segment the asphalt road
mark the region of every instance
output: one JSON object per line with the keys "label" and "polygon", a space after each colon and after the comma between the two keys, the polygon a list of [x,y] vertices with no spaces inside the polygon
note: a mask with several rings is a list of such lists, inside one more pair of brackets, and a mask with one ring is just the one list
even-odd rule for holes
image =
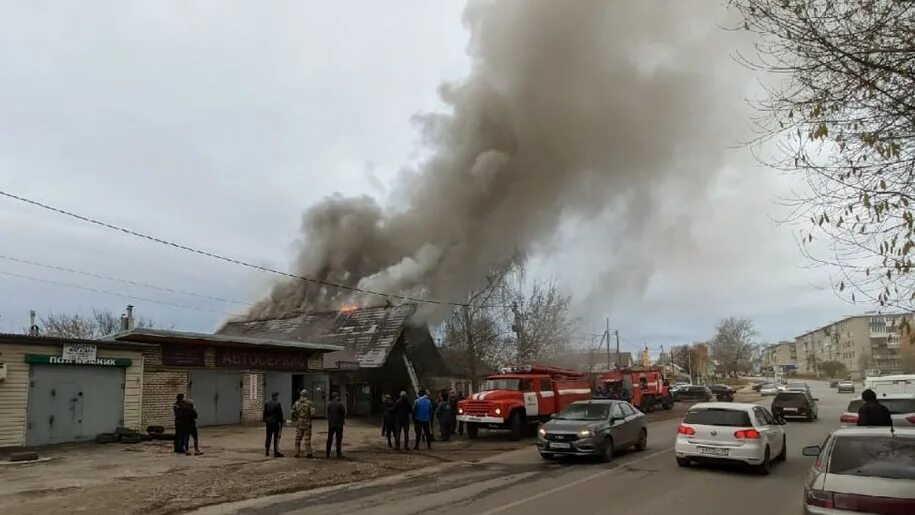
{"label": "asphalt road", "polygon": [[[810,382],[815,397],[819,398],[819,420],[813,423],[789,421],[787,428],[788,462],[774,465],[771,475],[763,477],[741,468],[695,466],[685,469],[676,466],[672,450],[678,419],[649,423],[649,445],[646,451],[624,453],[608,464],[579,460],[568,462],[544,462],[533,447],[499,455],[476,464],[457,464],[435,471],[421,471],[403,476],[388,478],[361,485],[293,494],[204,510],[209,513],[332,515],[340,514],[383,515],[423,514],[474,515],[567,514],[646,513],[771,515],[801,513],[804,478],[812,460],[800,455],[802,446],[818,444],[839,425],[838,419],[850,399],[859,394],[836,394],[826,383]],[[771,396],[760,402],[769,405]]]}

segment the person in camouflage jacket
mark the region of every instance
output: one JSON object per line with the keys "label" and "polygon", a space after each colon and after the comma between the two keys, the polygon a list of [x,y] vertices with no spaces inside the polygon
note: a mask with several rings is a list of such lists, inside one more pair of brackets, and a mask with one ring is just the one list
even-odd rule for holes
{"label": "person in camouflage jacket", "polygon": [[292,410],[292,419],[296,429],[295,442],[296,458],[300,457],[301,444],[304,438],[306,458],[313,458],[312,449],[312,419],[315,413],[315,407],[313,402],[309,399],[307,390],[301,390],[299,399],[295,403]]}

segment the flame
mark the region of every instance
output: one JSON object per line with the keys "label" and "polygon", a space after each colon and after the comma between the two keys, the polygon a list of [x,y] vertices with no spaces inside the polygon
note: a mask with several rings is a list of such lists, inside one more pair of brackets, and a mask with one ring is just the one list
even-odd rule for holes
{"label": "flame", "polygon": [[340,308],[340,312],[343,313],[350,313],[355,311],[359,308],[358,307],[357,305],[345,305]]}

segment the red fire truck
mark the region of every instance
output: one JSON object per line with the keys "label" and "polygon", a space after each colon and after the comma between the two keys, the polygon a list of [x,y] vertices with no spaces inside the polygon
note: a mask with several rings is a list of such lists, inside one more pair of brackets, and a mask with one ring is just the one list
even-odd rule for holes
{"label": "red fire truck", "polygon": [[501,369],[500,373],[486,378],[481,391],[458,403],[458,420],[466,424],[469,437],[476,438],[480,428],[503,430],[510,430],[512,439],[520,439],[525,429],[538,423],[547,420],[574,401],[592,399],[591,387],[586,376],[578,372],[546,367],[528,366]]}
{"label": "red fire truck", "polygon": [[673,399],[669,389],[669,385],[665,378],[662,369],[653,367],[635,367],[610,371],[602,375],[601,381],[608,396],[612,398],[621,398],[629,400],[635,406],[644,412],[648,412],[658,405],[666,409],[671,409],[673,405]]}

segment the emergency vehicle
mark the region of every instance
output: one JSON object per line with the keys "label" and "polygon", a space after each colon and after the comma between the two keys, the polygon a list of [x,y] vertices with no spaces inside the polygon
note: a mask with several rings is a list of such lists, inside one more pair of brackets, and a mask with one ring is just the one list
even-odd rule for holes
{"label": "emergency vehicle", "polygon": [[665,409],[671,409],[674,401],[668,384],[661,369],[653,367],[637,367],[613,370],[602,375],[601,380],[609,396],[613,397],[617,395],[627,400],[642,411],[646,413],[659,406]]}
{"label": "emergency vehicle", "polygon": [[529,365],[502,369],[499,374],[488,376],[483,383],[481,392],[459,402],[457,420],[466,424],[469,438],[476,438],[480,428],[510,431],[512,439],[520,439],[526,429],[547,420],[573,402],[593,398],[588,378],[582,373],[554,368]]}

